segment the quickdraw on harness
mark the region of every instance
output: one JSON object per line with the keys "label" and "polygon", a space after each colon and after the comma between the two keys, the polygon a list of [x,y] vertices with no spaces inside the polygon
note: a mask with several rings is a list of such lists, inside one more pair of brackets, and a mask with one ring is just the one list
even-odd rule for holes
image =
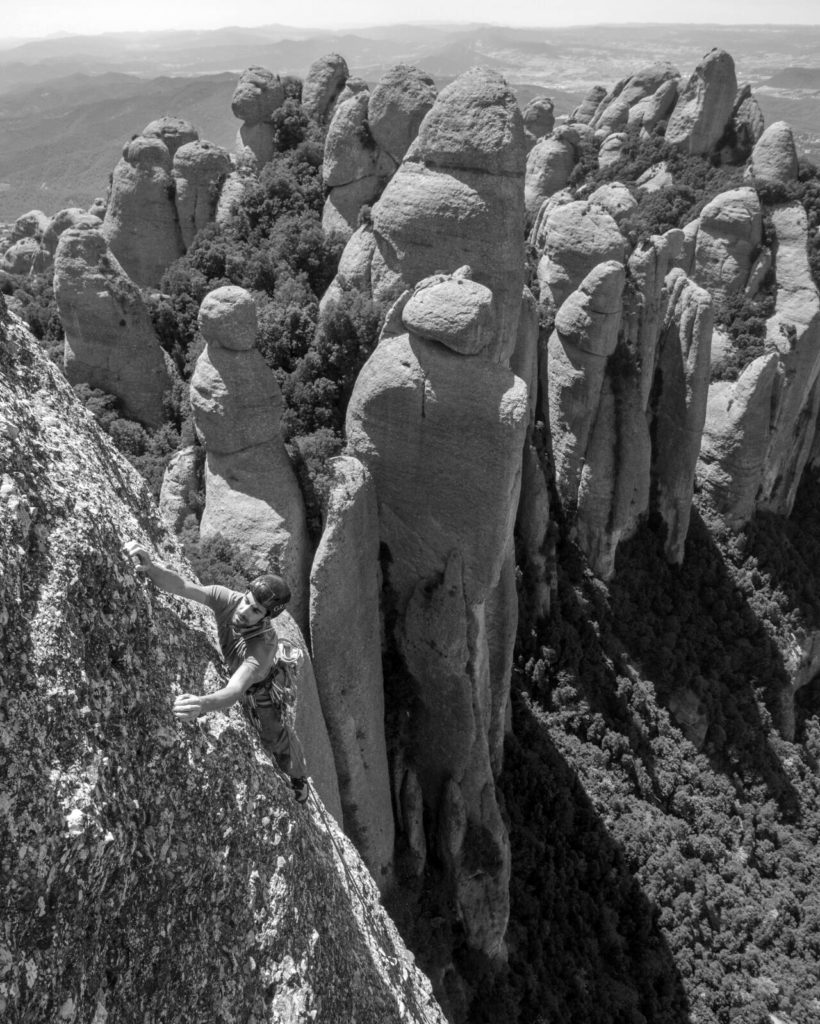
{"label": "quickdraw on harness", "polygon": [[[245,708],[252,723],[259,733],[261,727],[257,709],[271,707],[276,708],[283,720],[293,717],[295,673],[305,654],[299,647],[284,640],[279,640],[274,660],[268,675],[262,680],[252,685],[243,696]],[[260,635],[264,629],[252,635]],[[293,725],[290,720],[288,724]]]}

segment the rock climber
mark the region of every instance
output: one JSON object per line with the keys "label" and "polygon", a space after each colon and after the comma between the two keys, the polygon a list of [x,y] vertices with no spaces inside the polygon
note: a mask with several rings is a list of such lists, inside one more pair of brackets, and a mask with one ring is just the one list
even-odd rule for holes
{"label": "rock climber", "polygon": [[257,730],[264,748],[289,778],[298,804],[306,802],[309,795],[309,784],[302,746],[295,732],[283,718],[284,704],[283,694],[276,681],[278,638],[271,620],[280,614],[290,599],[290,589],[281,577],[271,574],[261,575],[252,581],[244,594],[219,585],[203,586],[186,580],[173,570],[153,562],[146,548],[131,539],[123,547],[123,552],[133,560],[137,572],[148,577],[157,587],[169,593],[202,603],[211,609],[215,616],[223,659],[231,675],[227,684],[218,691],[202,695],[183,693],[175,699],[173,711],[178,720],[190,721],[209,711],[224,711],[240,699],[245,714]]}

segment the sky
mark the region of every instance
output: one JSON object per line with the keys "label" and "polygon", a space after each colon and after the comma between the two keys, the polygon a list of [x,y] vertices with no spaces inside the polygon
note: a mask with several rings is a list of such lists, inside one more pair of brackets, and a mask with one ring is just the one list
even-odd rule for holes
{"label": "sky", "polygon": [[394,5],[381,0],[311,0],[303,4],[277,4],[267,0],[242,0],[241,4],[231,5],[222,0],[183,0],[174,4],[164,0],[141,0],[137,3],[123,3],[116,0],[17,0],[5,4],[0,24],[0,38],[41,37],[60,32],[77,34],[168,29],[217,29],[228,25],[253,26],[277,23],[309,28],[339,28],[411,21],[484,22],[514,26],[551,26],[635,22],[670,22],[738,24],[820,24],[820,3],[816,0],[688,0],[685,4],[651,0],[576,0],[563,5],[544,0],[446,0],[414,0],[406,5]]}

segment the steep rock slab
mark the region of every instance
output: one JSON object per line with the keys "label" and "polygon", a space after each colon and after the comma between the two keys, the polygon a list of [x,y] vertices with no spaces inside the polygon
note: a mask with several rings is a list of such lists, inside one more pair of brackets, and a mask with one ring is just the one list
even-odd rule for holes
{"label": "steep rock slab", "polygon": [[666,120],[673,109],[678,97],[679,79],[676,75],[662,82],[652,94],[638,101],[629,109],[628,126],[639,126],[643,132],[650,133],[662,121]]}
{"label": "steep rock slab", "polygon": [[774,260],[777,289],[775,312],[766,325],[766,347],[778,352],[780,359],[780,375],[775,391],[775,403],[772,413],[772,432],[763,475],[760,504],[769,510],[785,514],[790,512],[816,430],[819,392],[816,386],[820,364],[820,297],[811,274],[807,256],[808,234],[807,216],[802,204],[796,202],[774,207],[771,212],[776,242]]}
{"label": "steep rock slab", "polygon": [[252,66],[242,73],[233,94],[231,105],[234,116],[243,122],[238,131],[236,144],[237,154],[245,159],[258,171],[271,159],[274,151],[273,132],[271,116],[283,104],[285,97],[285,88],[279,76],[262,67]]}
{"label": "steep rock slab", "polygon": [[629,140],[627,133],[619,132],[608,135],[602,143],[598,152],[598,165],[600,169],[611,168],[627,159]]}
{"label": "steep rock slab", "polygon": [[373,210],[373,232],[376,244],[371,267],[371,284],[375,298],[389,302],[433,272],[450,270],[468,263],[477,281],[491,289],[495,301],[498,332],[493,358],[506,362],[513,348],[523,285],[522,240],[524,236],[523,186],[525,150],[522,116],[513,94],[500,75],[479,67],[459,77],[442,91],[421,125],[419,134]]}
{"label": "steep rock slab", "polygon": [[666,316],[659,342],[658,367],[662,382],[656,401],[656,415],[652,473],[657,492],[657,508],[667,527],[665,550],[669,561],[678,564],[682,562],[692,503],[694,476],[705,420],[710,375],[713,322],[712,302],[709,293],[691,282],[681,270],[673,269],[667,277],[668,301]]}
{"label": "steep rock slab", "polygon": [[711,293],[717,305],[725,308],[728,301],[745,289],[753,263],[759,252],[762,238],[762,210],[754,188],[745,187],[722,193],[710,201],[702,211],[695,243],[693,280]]}
{"label": "steep rock slab", "polygon": [[320,124],[327,124],[332,116],[335,104],[349,77],[349,70],[345,60],[340,54],[332,53],[313,61],[304,80],[302,92],[302,105],[307,115]]}
{"label": "steep rock slab", "polygon": [[393,853],[394,827],[385,734],[385,706],[381,654],[381,637],[378,509],[373,481],[360,462],[348,456],[335,459],[331,467],[333,482],[328,501],[325,528],[312,566],[310,582],[310,621],[314,671],[335,762],[346,834],[351,838],[381,889],[390,883]]}
{"label": "steep rock slab", "polygon": [[175,203],[183,244],[187,250],[198,231],[214,219],[220,188],[231,171],[231,160],[227,151],[207,141],[195,141],[184,144],[177,149],[173,158],[173,175],[175,183]]}
{"label": "steep rock slab", "polygon": [[542,227],[544,247],[537,269],[541,303],[547,302],[557,309],[599,263],[608,261],[623,262],[625,254],[625,241],[614,219],[603,209],[586,201],[581,200],[557,206],[547,217]]}
{"label": "steep rock slab", "polygon": [[[368,872],[329,815],[320,816],[316,805],[294,810],[293,801],[238,710],[201,719],[196,725],[177,723],[171,709],[174,695],[219,686],[219,658],[211,613],[137,579],[119,546],[133,536],[187,577],[190,573],[161,524],[144,483],[82,408],[72,391],[18,320],[0,326],[0,416],[17,426],[14,440],[0,432],[0,460],[16,492],[0,487],[0,611],[4,656],[0,668],[4,710],[0,756],[5,783],[0,815],[3,993],[6,1020],[215,1020],[312,1020],[319,1024],[446,1024],[424,978],[383,910]],[[107,970],[116,971],[116,984],[101,985]]]}
{"label": "steep rock slab", "polygon": [[709,389],[706,416],[697,474],[703,490],[731,527],[740,528],[753,516],[763,473],[764,461],[769,441],[772,398],[778,374],[779,361],[776,353],[772,352],[759,357],[747,366],[736,382],[714,382]]}
{"label": "steep rock slab", "polygon": [[726,51],[715,47],[698,64],[688,82],[682,90],[668,122],[665,138],[668,143],[681,149],[686,153],[705,155],[713,151],[723,135],[732,115],[737,91],[737,84],[734,61]]}
{"label": "steep rock slab", "polygon": [[127,275],[109,250],[101,230],[70,229],[62,234],[55,258],[54,290],[65,334],[64,365],[66,375],[72,383],[86,383],[118,397],[126,415],[149,426],[158,426],[164,421],[163,398],[171,385],[170,372],[139,289]]}
{"label": "steep rock slab", "polygon": [[378,164],[378,152],[373,140],[369,136],[368,116],[369,92],[364,90],[356,93],[336,105],[326,136],[322,172],[324,184],[330,188],[375,175]]}
{"label": "steep rock slab", "polygon": [[185,252],[174,200],[174,181],[171,171],[171,159],[168,149],[160,138],[139,136],[125,144],[122,158],[114,169],[109,201],[102,227],[103,234],[112,252],[129,277],[141,287],[158,287],[165,269]]}
{"label": "steep rock slab", "polygon": [[592,205],[599,206],[609,214],[621,229],[628,224],[630,216],[638,206],[638,202],[627,187],[619,182],[612,182],[600,186],[588,196],[588,202]]}
{"label": "steep rock slab", "polygon": [[291,614],[306,632],[308,613],[308,576],[311,553],[302,496],[281,437],[280,425],[283,403],[277,381],[254,346],[256,327],[256,307],[249,293],[232,285],[212,291],[203,301],[199,316],[200,329],[207,344],[197,363],[191,381],[191,398],[195,424],[206,450],[206,501],[199,532],[203,539],[220,534],[247,553],[261,571],[278,571],[288,580],[292,593]]}
{"label": "steep rock slab", "polygon": [[783,186],[797,179],[799,167],[793,132],[789,124],[784,121],[778,121],[769,126],[762,134],[754,147],[747,172],[748,177],[756,188]]}

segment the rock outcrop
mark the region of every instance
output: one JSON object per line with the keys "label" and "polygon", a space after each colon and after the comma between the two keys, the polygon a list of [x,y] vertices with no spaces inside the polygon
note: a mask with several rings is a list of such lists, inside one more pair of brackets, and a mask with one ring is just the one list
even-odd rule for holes
{"label": "rock outcrop", "polygon": [[131,279],[142,287],[158,287],[165,269],[185,252],[174,200],[175,187],[170,152],[160,136],[138,136],[125,144],[122,158],[114,169],[110,196],[102,229],[103,235],[117,260]]}
{"label": "rock outcrop", "polygon": [[532,147],[540,139],[550,134],[555,126],[554,101],[548,97],[536,97],[527,104],[523,111],[524,128],[528,147]]}
{"label": "rock outcrop", "polygon": [[[372,211],[372,226],[360,229],[351,238],[341,263],[345,267],[356,266],[357,285],[378,301],[390,302],[431,273],[453,270],[468,262],[476,280],[493,291],[496,313],[496,359],[506,362],[514,348],[524,277],[522,242],[524,234],[523,182],[526,150],[522,116],[513,94],[499,74],[479,67],[461,76],[443,90],[423,120],[418,135]],[[344,287],[341,269],[330,296]]]}
{"label": "rock outcrop", "polygon": [[24,237],[12,243],[3,254],[0,268],[7,273],[17,275],[25,275],[31,273],[40,273],[46,270],[51,264],[51,256],[36,237]]}
{"label": "rock outcrop", "polygon": [[[217,1013],[243,1020],[359,1021],[363,1024],[446,1024],[429,986],[382,909],[375,887],[351,845],[317,802],[295,812],[292,799],[237,709],[184,725],[172,717],[173,695],[220,686],[219,656],[210,612],[139,581],[119,545],[135,536],[186,577],[190,572],[160,522],[143,480],[102,433],[19,321],[0,326],[0,415],[16,432],[0,431],[0,624],[4,651],[0,672],[4,709],[2,757],[5,786],[0,813],[3,923],[1,942],[3,1016],[10,1020],[207,1020]],[[107,984],[103,964],[113,965]]]}
{"label": "rock outcrop", "polygon": [[357,459],[348,456],[335,459],[331,467],[333,482],[328,501],[325,528],[312,566],[310,585],[310,618],[313,661],[321,704],[335,760],[345,830],[381,888],[387,888],[392,878],[394,823],[385,732],[385,703],[381,656],[381,637],[378,509],[375,486],[369,474]]}
{"label": "rock outcrop", "polygon": [[704,207],[700,217],[695,240],[693,280],[711,293],[717,305],[725,310],[728,301],[746,289],[754,262],[760,251],[762,236],[762,209],[755,189],[744,187],[719,194]]}
{"label": "rock outcrop", "polygon": [[601,86],[595,86],[590,91],[579,106],[576,107],[569,116],[570,123],[590,124],[597,110],[607,95],[607,91],[605,87]]}
{"label": "rock outcrop", "polygon": [[541,301],[556,310],[597,265],[612,260],[622,263],[625,257],[625,240],[612,216],[599,206],[583,200],[557,205],[546,219],[542,228],[544,243],[537,270]]}
{"label": "rock outcrop", "polygon": [[209,142],[197,140],[180,145],[174,154],[172,171],[175,184],[175,203],[183,245],[187,249],[198,231],[214,218],[221,186],[231,171],[231,160],[227,151]]}
{"label": "rock outcrop", "polygon": [[238,132],[236,147],[238,156],[246,161],[258,171],[271,160],[274,150],[274,135],[271,117],[276,110],[281,107],[285,99],[285,88],[279,76],[262,67],[252,66],[243,72],[235,89],[231,104],[234,115],[243,122]]}
{"label": "rock outcrop", "polygon": [[[500,765],[516,613],[512,535],[521,477],[521,455],[529,417],[529,386],[495,358],[499,345],[486,335],[503,323],[498,307],[489,315],[490,291],[462,273],[452,278],[435,276],[404,295],[390,314],[385,335],[359,375],[348,409],[346,426],[349,448],[372,474],[379,508],[379,537],[384,555],[386,593],[396,615],[391,637],[407,674],[405,691],[389,711],[399,731],[393,762],[397,792],[417,792],[426,813],[402,815],[407,842],[416,852],[416,869],[423,869],[425,845],[443,858],[458,917],[469,946],[495,961],[503,959],[508,908],[509,844],[495,794],[495,777]],[[475,856],[479,835],[482,854]]]}
{"label": "rock outcrop", "polygon": [[166,115],[149,123],[140,134],[145,137],[160,139],[165,145],[173,162],[177,151],[180,147],[199,141],[199,132],[189,121],[172,116]]}
{"label": "rock outcrop", "polygon": [[784,186],[798,178],[798,156],[791,127],[785,121],[778,121],[769,126],[762,134],[754,147],[747,172],[748,177],[756,188]]}
{"label": "rock outcrop", "polygon": [[202,302],[198,322],[207,346],[197,361],[191,381],[191,399],[195,425],[206,451],[205,482],[206,499],[199,532],[203,539],[221,535],[245,552],[261,572],[275,571],[286,577],[292,592],[291,613],[306,633],[308,617],[308,575],[311,554],[303,499],[281,436],[280,425],[283,403],[278,383],[254,345],[257,324],[255,300],[244,289],[229,285],[211,292]]}
{"label": "rock outcrop", "polygon": [[[600,100],[596,109],[587,122],[595,131],[598,138],[602,140],[613,133],[621,131],[629,124],[635,124],[649,130],[669,114],[676,100],[679,71],[667,62],[656,62],[641,69],[634,74],[620,81]],[[580,120],[577,113],[573,116]]]}
{"label": "rock outcrop", "polygon": [[532,224],[544,200],[565,188],[578,159],[578,135],[573,136],[572,129],[551,134],[537,142],[530,151],[527,158],[525,177],[525,203],[528,225]]}
{"label": "rock outcrop", "polygon": [[336,102],[349,77],[349,70],[345,60],[340,54],[332,53],[318,59],[311,64],[303,83],[302,96],[302,105],[307,115],[321,125],[329,122],[333,114]]}
{"label": "rock outcrop", "polygon": [[40,210],[32,210],[17,218],[12,228],[10,241],[14,242],[26,238],[42,239],[49,224],[49,217]]}
{"label": "rock outcrop", "polygon": [[716,48],[710,51],[697,66],[689,80],[682,90],[668,122],[665,137],[667,142],[689,154],[708,155],[715,150],[732,117],[737,91],[737,84],[734,61],[726,51]]}
{"label": "rock outcrop", "polygon": [[57,212],[50,220],[43,234],[42,244],[46,251],[53,257],[56,251],[61,235],[70,228],[85,229],[98,228],[101,223],[97,217],[79,208],[67,208]]}
{"label": "rock outcrop", "polygon": [[164,397],[171,385],[171,374],[166,356],[161,348],[139,289],[130,279],[111,252],[100,229],[75,229],[63,232],[55,257],[54,282],[55,295],[65,334],[64,367],[66,375],[71,383],[85,383],[117,397],[126,415],[148,426],[159,426],[164,420]]}

